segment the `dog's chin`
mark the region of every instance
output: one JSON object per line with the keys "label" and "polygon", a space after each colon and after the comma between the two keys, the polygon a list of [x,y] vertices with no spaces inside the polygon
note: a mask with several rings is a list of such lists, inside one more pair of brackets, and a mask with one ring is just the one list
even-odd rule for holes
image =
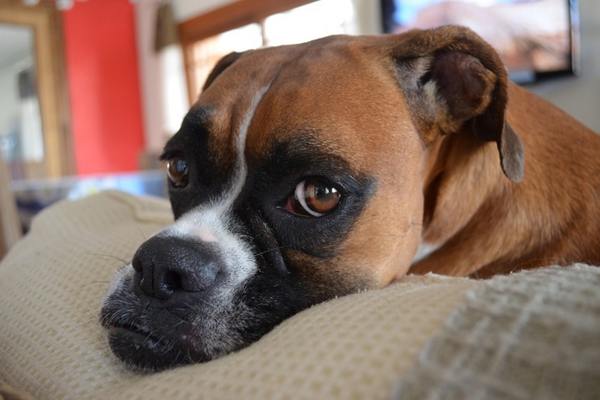
{"label": "dog's chin", "polygon": [[248,344],[236,331],[236,322],[227,317],[232,314],[241,317],[230,308],[225,308],[211,313],[186,305],[194,303],[194,299],[188,298],[165,303],[152,299],[140,297],[132,287],[131,277],[126,277],[119,286],[105,301],[100,314],[100,322],[107,331],[109,344],[112,352],[130,368],[140,371],[152,372],[182,365],[208,361]]}
{"label": "dog's chin", "polygon": [[182,365],[208,361],[213,358],[204,352],[195,350],[194,346],[183,338],[176,339],[163,336],[159,337],[136,327],[130,326],[113,326],[108,329],[109,344],[114,354],[131,368],[144,372],[154,372]]}
{"label": "dog's chin", "polygon": [[101,312],[101,323],[107,329],[109,345],[113,353],[130,368],[142,372],[153,372],[183,365],[208,361],[250,344],[250,340],[238,334],[232,321],[227,321],[226,315],[220,314],[213,320],[206,315],[180,308],[176,310],[182,315],[176,315],[173,310],[149,305],[145,306],[139,301],[130,302],[127,307],[118,308],[123,302],[132,298],[115,295],[106,303]]}

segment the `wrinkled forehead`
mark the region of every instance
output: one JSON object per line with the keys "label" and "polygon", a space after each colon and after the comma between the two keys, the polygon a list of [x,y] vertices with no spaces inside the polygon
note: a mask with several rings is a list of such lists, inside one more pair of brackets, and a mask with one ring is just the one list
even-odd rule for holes
{"label": "wrinkled forehead", "polygon": [[[401,93],[395,81],[392,69],[373,48],[370,38],[331,37],[305,44],[264,49],[246,53],[223,72],[199,98],[188,116],[202,115],[202,121],[209,132],[207,145],[212,158],[219,166],[220,170],[231,169],[239,156],[241,135],[243,135],[243,150],[249,160],[263,160],[279,145],[304,143],[308,147],[316,148],[345,160],[353,169],[374,172],[389,161],[385,153],[390,151],[389,141],[412,128]],[[371,155],[375,152],[380,155],[376,160]],[[397,147],[394,156],[399,156]]]}
{"label": "wrinkled forehead", "polygon": [[278,71],[255,113],[248,134],[246,151],[249,159],[262,159],[280,144],[306,144],[346,161],[353,170],[375,174],[389,167],[389,158],[401,156],[407,142],[395,147],[391,145],[416,138],[403,96],[395,78],[393,68],[366,38],[342,38],[316,46],[308,47]]}
{"label": "wrinkled forehead", "polygon": [[201,113],[203,126],[209,133],[208,147],[213,158],[225,166],[234,160],[239,150],[236,144],[240,139],[240,135],[246,136],[251,122],[265,94],[270,88],[279,70],[299,50],[291,46],[283,51],[274,51],[274,49],[265,49],[247,53],[239,60],[227,68],[221,74],[200,96],[190,111],[190,115]]}

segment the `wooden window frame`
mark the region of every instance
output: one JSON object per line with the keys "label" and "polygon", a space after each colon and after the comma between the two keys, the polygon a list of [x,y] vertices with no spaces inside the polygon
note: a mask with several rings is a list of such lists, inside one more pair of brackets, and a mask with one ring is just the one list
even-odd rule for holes
{"label": "wooden window frame", "polygon": [[178,26],[179,35],[183,51],[184,62],[188,96],[191,105],[196,99],[192,89],[199,86],[195,80],[193,57],[192,52],[193,44],[199,41],[215,35],[253,23],[260,23],[271,15],[286,11],[310,3],[316,0],[238,0],[182,22]]}

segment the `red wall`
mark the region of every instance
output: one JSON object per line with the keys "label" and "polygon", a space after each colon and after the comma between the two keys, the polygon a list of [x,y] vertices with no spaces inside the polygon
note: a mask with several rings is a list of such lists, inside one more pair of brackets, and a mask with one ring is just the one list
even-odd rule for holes
{"label": "red wall", "polygon": [[135,170],[138,166],[138,158],[144,147],[135,29],[134,9],[129,0],[88,0],[84,2],[76,1],[70,10],[63,12],[63,20],[67,74],[70,98],[73,139],[77,171],[79,175]]}

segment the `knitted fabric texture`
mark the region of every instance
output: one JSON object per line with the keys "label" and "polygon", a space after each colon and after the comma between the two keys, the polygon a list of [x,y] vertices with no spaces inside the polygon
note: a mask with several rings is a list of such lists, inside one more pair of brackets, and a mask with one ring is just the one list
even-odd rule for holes
{"label": "knitted fabric texture", "polygon": [[466,291],[481,284],[464,279],[453,279],[433,276],[408,278],[385,289],[375,290],[336,299],[311,308],[285,321],[256,343],[242,350],[211,362],[183,367],[161,373],[142,375],[127,370],[112,354],[107,343],[106,333],[97,321],[102,300],[115,271],[130,260],[137,247],[145,240],[172,221],[170,207],[166,201],[137,198],[111,191],[75,202],[63,202],[51,207],[34,220],[31,233],[16,245],[0,265],[0,383],[38,399],[261,399],[270,398],[319,399],[383,399],[389,397],[399,377],[408,371],[427,339],[441,328],[445,319],[462,302]]}
{"label": "knitted fabric texture", "polygon": [[397,391],[396,398],[425,400],[442,399],[520,399],[525,400],[600,399],[600,268],[583,265],[576,265],[568,268],[555,267],[523,272],[509,276],[496,277],[481,287],[469,292],[467,302],[451,315],[444,329],[426,347],[420,356],[416,367],[404,377]]}

